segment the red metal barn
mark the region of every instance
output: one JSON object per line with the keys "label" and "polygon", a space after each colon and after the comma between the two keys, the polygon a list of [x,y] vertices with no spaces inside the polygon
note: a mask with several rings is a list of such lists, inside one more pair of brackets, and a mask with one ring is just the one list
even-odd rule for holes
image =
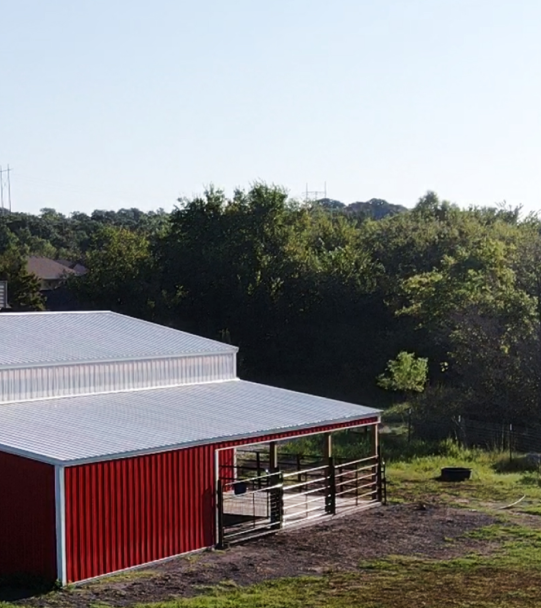
{"label": "red metal barn", "polygon": [[[375,489],[378,481],[377,436],[378,410],[243,381],[236,377],[236,347],[110,312],[75,312],[71,313],[0,313],[0,516],[0,576],[27,573],[66,583],[80,581],[216,545],[228,531],[243,536],[243,526],[227,528],[223,518],[246,519],[246,505],[256,505],[249,517],[260,522],[260,529],[282,527],[307,516],[328,515],[346,505],[365,506],[380,501]],[[276,441],[321,432],[326,435],[326,462],[302,473],[304,481],[294,483],[302,474],[282,471],[276,459]],[[330,446],[333,431],[348,428],[371,429],[372,454],[361,462],[333,465]],[[265,446],[269,470],[246,477],[241,486],[242,467],[235,462],[237,446]],[[283,510],[273,507],[277,495]]]}

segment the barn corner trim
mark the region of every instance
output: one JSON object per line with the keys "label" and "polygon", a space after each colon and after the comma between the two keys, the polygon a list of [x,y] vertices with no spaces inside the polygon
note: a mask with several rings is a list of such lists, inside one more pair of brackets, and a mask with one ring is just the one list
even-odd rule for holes
{"label": "barn corner trim", "polygon": [[65,512],[66,508],[65,501],[65,467],[60,465],[55,465],[55,502],[56,524],[56,551],[57,573],[57,579],[63,587],[67,583],[66,542],[66,516]]}

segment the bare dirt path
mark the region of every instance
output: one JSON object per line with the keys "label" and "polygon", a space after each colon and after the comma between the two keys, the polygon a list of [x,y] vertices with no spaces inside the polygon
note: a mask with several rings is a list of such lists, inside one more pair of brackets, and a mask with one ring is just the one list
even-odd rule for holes
{"label": "bare dirt path", "polygon": [[129,607],[141,602],[153,602],[196,595],[210,586],[226,582],[244,586],[275,578],[321,574],[332,571],[345,571],[357,569],[361,561],[386,557],[392,555],[417,556],[438,559],[447,559],[463,555],[471,551],[485,552],[491,549],[486,542],[468,538],[465,533],[494,522],[493,518],[481,512],[433,505],[423,508],[412,504],[383,507],[324,520],[312,526],[288,530],[222,551],[210,551],[172,560],[160,565],[134,571],[67,590],[19,600],[25,606],[59,608],[86,608],[96,602],[116,607]]}

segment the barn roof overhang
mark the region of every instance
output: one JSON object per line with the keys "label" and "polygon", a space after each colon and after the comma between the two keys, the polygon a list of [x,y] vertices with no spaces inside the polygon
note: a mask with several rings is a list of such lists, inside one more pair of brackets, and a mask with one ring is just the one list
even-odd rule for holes
{"label": "barn roof overhang", "polygon": [[0,405],[0,450],[55,465],[65,466],[130,457],[223,442],[243,440],[256,442],[258,437],[288,433],[298,431],[303,433],[312,428],[373,421],[379,419],[380,410],[335,400],[239,380],[203,384],[41,400]]}

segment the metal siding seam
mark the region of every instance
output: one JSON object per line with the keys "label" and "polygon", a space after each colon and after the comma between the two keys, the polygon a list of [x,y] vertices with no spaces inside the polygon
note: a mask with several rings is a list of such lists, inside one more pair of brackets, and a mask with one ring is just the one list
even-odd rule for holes
{"label": "metal siding seam", "polygon": [[137,546],[135,542],[128,543],[128,539],[133,539],[136,528],[136,523],[138,515],[137,511],[138,507],[137,500],[133,485],[134,477],[134,470],[136,459],[130,459],[126,461],[127,470],[126,473],[127,484],[126,491],[126,500],[127,500],[125,516],[127,517],[128,521],[127,533],[124,539],[127,549],[127,557],[126,566],[130,566],[135,555],[136,562],[139,558],[140,546]]}
{"label": "metal siding seam", "polygon": [[87,475],[89,479],[89,512],[91,526],[92,538],[91,566],[94,571],[99,571],[99,534],[97,513],[98,499],[98,488],[97,479],[99,475],[99,468],[100,465],[87,470]]}
{"label": "metal siding seam", "polygon": [[128,533],[128,516],[126,512],[127,502],[127,479],[128,475],[126,470],[122,470],[125,468],[123,461],[119,460],[116,465],[119,482],[119,491],[118,495],[119,499],[116,524],[119,530],[121,553],[119,563],[120,570],[126,568],[128,563],[127,548],[125,540]]}
{"label": "metal siding seam", "polygon": [[201,535],[201,529],[203,525],[204,505],[204,487],[203,482],[204,478],[203,474],[205,463],[205,449],[201,450],[192,450],[193,474],[193,478],[195,481],[196,489],[191,498],[191,503],[192,519],[193,525],[191,526],[192,538],[191,550],[197,548],[199,543],[199,538]]}
{"label": "metal siding seam", "polygon": [[150,545],[151,549],[150,554],[153,561],[155,561],[162,550],[161,539],[159,502],[158,499],[160,488],[163,482],[159,473],[161,469],[160,455],[156,455],[150,462],[151,468],[151,478],[152,482],[150,496],[151,510],[152,514],[151,518],[150,541]]}
{"label": "metal siding seam", "polygon": [[116,524],[116,518],[118,499],[118,479],[116,473],[115,462],[107,462],[108,478],[109,509],[110,517],[110,531],[107,538],[109,544],[108,551],[108,572],[115,568],[119,561],[119,544],[118,527]]}
{"label": "metal siding seam", "polygon": [[101,554],[102,560],[101,567],[102,571],[106,572],[108,568],[111,545],[109,540],[111,535],[110,530],[110,506],[111,494],[109,491],[109,468],[108,463],[103,463],[101,469],[101,481],[102,503],[101,516],[103,520],[102,531],[102,550]]}
{"label": "metal siding seam", "polygon": [[[198,531],[201,524],[201,500],[202,502],[200,470],[198,465],[203,463],[201,458],[196,458],[196,453],[199,457],[200,450],[191,450],[190,457],[191,455],[190,477],[192,481],[192,493],[188,488],[188,494],[190,518],[189,528],[190,532],[190,541],[189,550],[194,549],[197,545],[197,541]],[[184,491],[186,492],[186,487]]]}
{"label": "metal siding seam", "polygon": [[159,492],[159,500],[161,507],[161,514],[162,512],[160,528],[161,540],[161,545],[163,548],[163,553],[168,555],[169,549],[168,527],[169,516],[168,507],[165,495],[165,488],[170,486],[169,482],[170,480],[170,469],[167,454],[162,454],[161,466],[163,474],[162,484],[160,485]]}
{"label": "metal siding seam", "polygon": [[[189,542],[189,528],[191,523],[189,519],[189,512],[186,505],[187,495],[184,490],[186,483],[190,479],[189,460],[189,451],[183,451],[179,453],[180,460],[179,469],[180,476],[179,481],[179,531],[181,536],[180,541],[180,551],[183,552],[188,550]],[[193,487],[189,490],[194,491]]]}
{"label": "metal siding seam", "polygon": [[200,450],[191,450],[192,469],[191,467],[194,490],[190,497],[191,524],[190,529],[191,534],[190,551],[198,545],[197,541],[201,524],[202,516],[202,502],[203,498],[202,494],[201,473],[201,469],[204,465],[204,451]]}
{"label": "metal siding seam", "polygon": [[141,528],[143,541],[141,544],[145,550],[142,559],[151,561],[153,553],[153,520],[155,516],[153,500],[153,495],[156,487],[153,483],[153,473],[152,466],[155,458],[148,456],[140,461],[143,467],[144,475],[138,475],[138,482],[140,486],[138,493],[140,496],[140,501],[142,510],[141,515],[142,522]]}
{"label": "metal siding seam", "polygon": [[154,549],[153,554],[155,560],[160,556],[166,554],[164,544],[163,521],[163,505],[161,500],[164,481],[163,478],[166,470],[163,455],[158,455],[154,460],[154,475],[156,491],[152,493],[155,510],[154,526],[153,531]]}
{"label": "metal siding seam", "polygon": [[55,501],[56,523],[56,546],[57,568],[57,577],[63,586],[67,583],[66,554],[66,530],[65,485],[65,468],[60,466],[55,466]]}
{"label": "metal siding seam", "polygon": [[[162,489],[163,495],[163,499],[165,506],[165,520],[164,529],[166,553],[168,554],[172,554],[174,547],[174,539],[173,516],[174,512],[173,503],[173,497],[175,489],[173,482],[173,473],[174,469],[173,456],[174,453],[164,453],[164,456],[167,462],[167,471],[166,482]],[[169,489],[170,496],[169,497],[166,490]]]}
{"label": "metal siding seam", "polygon": [[[214,496],[216,497],[218,494],[218,483],[221,475],[220,472],[220,456],[221,452],[216,448],[214,451],[214,465],[213,476]],[[218,541],[219,537],[219,517],[218,510],[216,507],[214,510],[214,524],[212,537],[214,546]]]}
{"label": "metal siding seam", "polygon": [[118,555],[117,568],[120,569],[127,567],[125,536],[125,531],[127,524],[127,516],[124,516],[124,506],[126,503],[125,497],[126,489],[126,474],[122,471],[123,461],[121,460],[114,462],[117,482],[117,506],[115,520],[115,526],[117,530],[118,538]]}
{"label": "metal siding seam", "polygon": [[176,552],[180,553],[182,545],[181,514],[180,491],[179,492],[180,484],[179,482],[180,478],[181,464],[182,460],[180,451],[176,451],[173,459],[174,471],[173,479],[174,483],[173,488],[173,506],[174,510],[172,515],[173,519],[174,539],[174,545]]}
{"label": "metal siding seam", "polygon": [[107,538],[105,529],[106,525],[105,512],[108,499],[107,493],[104,489],[104,471],[106,467],[106,463],[101,463],[101,465],[97,470],[98,474],[97,483],[98,492],[97,497],[96,514],[99,523],[96,527],[99,533],[98,542],[98,558],[99,570],[103,572],[106,571],[105,564],[105,556],[107,551],[106,540]]}
{"label": "metal siding seam", "polygon": [[80,486],[80,490],[83,496],[83,521],[84,525],[83,548],[84,552],[83,553],[83,571],[92,571],[92,558],[91,556],[93,551],[92,542],[92,506],[90,500],[90,477],[91,473],[87,467],[82,467],[78,472],[78,481]]}
{"label": "metal siding seam", "polygon": [[175,465],[174,452],[166,454],[169,470],[168,482],[164,488],[164,500],[166,504],[167,521],[166,530],[168,551],[166,552],[173,555],[176,543],[175,538],[174,520],[175,516],[174,502],[175,490],[174,477]]}
{"label": "metal siding seam", "polygon": [[159,489],[163,482],[159,474],[160,467],[159,454],[155,457],[149,459],[149,471],[150,485],[147,489],[149,508],[149,514],[148,516],[150,525],[149,530],[149,554],[153,562],[160,553],[161,549],[159,526],[159,519],[158,498]]}
{"label": "metal siding seam", "polygon": [[183,552],[191,550],[191,531],[193,526],[192,513],[190,506],[190,502],[196,491],[193,475],[192,466],[192,458],[193,450],[187,450],[182,453],[183,459],[181,473],[182,473],[180,490],[182,507],[181,512],[181,522],[183,538],[183,542],[181,546]]}
{"label": "metal siding seam", "polygon": [[115,541],[113,553],[115,568],[121,569],[124,558],[124,549],[122,531],[122,522],[124,518],[122,516],[123,500],[123,477],[121,469],[122,461],[111,461],[108,463],[111,468],[112,474],[112,485],[109,491],[115,495],[114,504],[115,508],[112,521],[112,528],[114,528],[114,535]]}
{"label": "metal siding seam", "polygon": [[95,473],[95,467],[89,468],[82,468],[83,476],[83,482],[85,490],[85,509],[87,529],[87,549],[86,553],[88,562],[87,567],[89,571],[95,570],[95,556],[96,552],[95,539],[95,527],[93,503],[93,499],[94,491],[93,484]]}

